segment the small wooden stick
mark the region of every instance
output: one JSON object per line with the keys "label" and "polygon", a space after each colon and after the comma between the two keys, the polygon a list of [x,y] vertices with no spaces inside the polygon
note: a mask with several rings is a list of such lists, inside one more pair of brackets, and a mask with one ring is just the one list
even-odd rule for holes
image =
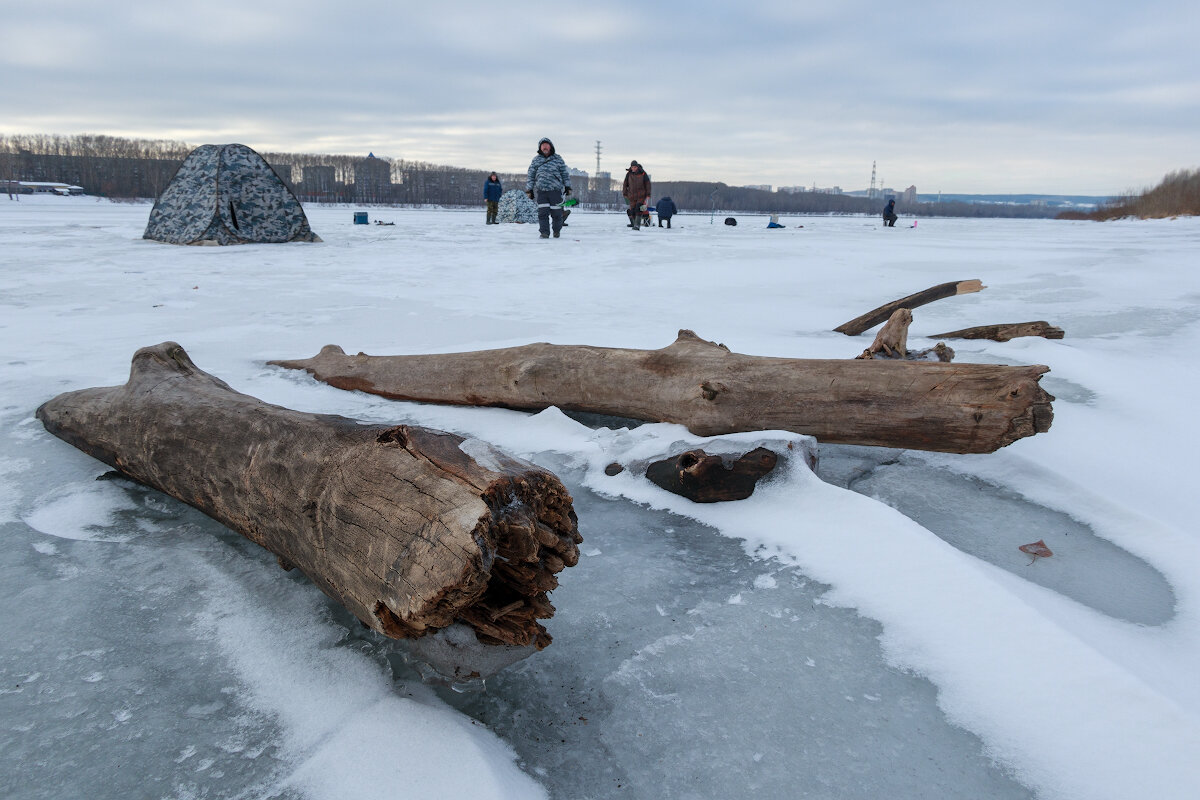
{"label": "small wooden stick", "polygon": [[1038,336],[1050,339],[1061,339],[1065,336],[1063,329],[1051,325],[1045,321],[987,325],[958,330],[944,333],[932,334],[929,338],[987,339],[1003,342],[1019,337]]}

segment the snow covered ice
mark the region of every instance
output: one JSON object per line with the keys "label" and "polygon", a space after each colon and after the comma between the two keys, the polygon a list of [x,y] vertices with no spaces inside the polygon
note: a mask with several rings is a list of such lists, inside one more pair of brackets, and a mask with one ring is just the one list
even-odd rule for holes
{"label": "snow covered ice", "polygon": [[[484,226],[483,212],[371,209],[394,226],[352,226],[350,208],[307,208],[322,243],[185,249],[141,240],[150,206],[71,197],[0,202],[0,642],[0,796],[18,798],[425,798],[791,797],[1192,798],[1200,795],[1200,552],[1193,464],[1200,440],[1190,414],[1196,381],[1182,356],[1200,345],[1199,219],[1080,224],[1045,220],[923,220],[918,228],[883,229],[875,218],[782,218],[787,229],[766,231],[766,218],[742,217],[736,229],[685,214],[671,230],[627,231],[623,216],[576,212],[559,241],[540,241],[531,225]],[[198,365],[240,391],[290,408],[451,430],[553,469],[573,492],[584,538],[579,565],[561,572],[550,646],[466,692],[425,684],[399,648],[367,631],[302,577],[279,570],[273,556],[190,508],[125,479],[44,431],[32,412],[61,391],[124,383],[135,349],[167,340],[179,341]],[[980,277],[988,289],[915,309],[909,346],[932,346],[924,333],[1039,318],[1065,329],[1064,340],[950,341],[960,362],[1048,364],[1043,386],[1057,397],[1052,430],[982,457],[821,445],[816,472],[789,458],[744,501],[700,506],[660,490],[631,470],[609,477],[603,467],[669,455],[682,447],[804,443],[805,437],[769,431],[705,441],[672,424],[635,426],[560,413],[423,406],[337,390],[265,361],[313,356],[325,343],[374,354],[449,352],[541,342],[658,349],[685,327],[746,354],[851,359],[866,343],[830,331],[878,304],[942,282]],[[1056,555],[1034,562],[1017,547],[1042,538]]]}

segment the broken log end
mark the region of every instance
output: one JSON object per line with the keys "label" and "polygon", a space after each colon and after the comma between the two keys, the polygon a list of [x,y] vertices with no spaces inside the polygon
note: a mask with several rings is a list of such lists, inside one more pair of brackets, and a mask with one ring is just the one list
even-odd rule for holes
{"label": "broken log end", "polygon": [[727,352],[729,352],[729,348],[722,343],[718,343],[710,340],[705,340],[690,329],[680,329],[677,334],[677,339],[672,343],[671,347],[689,345],[717,349]]}
{"label": "broken log end", "polygon": [[1039,383],[1041,375],[1049,371],[1049,367],[1042,365],[1030,366],[1025,378],[1011,387],[1008,393],[1008,399],[1014,403],[1024,402],[1026,406],[1023,412],[1012,417],[1007,434],[998,445],[996,449],[1019,439],[1048,431],[1053,421],[1053,410],[1052,403],[1056,398],[1047,392]]}
{"label": "broken log end", "polygon": [[[346,352],[337,344],[326,344],[315,357],[304,359],[282,359],[270,360],[265,363],[271,366],[277,366],[288,369],[303,369],[315,375],[317,371],[316,366],[320,359],[327,358],[346,357]],[[360,356],[365,354],[359,353]]]}

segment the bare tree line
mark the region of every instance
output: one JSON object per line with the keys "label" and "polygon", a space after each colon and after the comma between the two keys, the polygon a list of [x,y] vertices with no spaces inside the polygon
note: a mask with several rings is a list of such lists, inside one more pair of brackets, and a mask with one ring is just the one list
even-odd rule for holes
{"label": "bare tree line", "polygon": [[0,177],[9,180],[59,182],[82,186],[88,193],[116,198],[137,197],[155,197],[161,192],[191,148],[184,143],[166,140],[146,140],[91,134],[71,135],[30,134],[26,135],[0,135]]}
{"label": "bare tree line", "polygon": [[[79,185],[89,194],[112,198],[157,198],[194,145],[168,140],[148,140],[89,134],[71,135],[33,134],[29,135],[0,135],[0,179],[60,182]],[[480,205],[487,171],[399,159],[333,154],[265,152],[261,153],[303,202],[468,206]],[[834,213],[880,213],[884,201],[848,195],[809,192],[785,193],[729,186],[718,182],[663,182],[654,184],[654,199],[670,195],[682,212],[793,214]],[[1053,212],[1034,206],[954,202],[905,204],[898,199],[897,212],[907,216],[1045,217]],[[581,202],[597,207],[623,207],[619,191],[575,181],[575,193]],[[523,189],[526,176],[522,173],[499,174],[506,189]]]}
{"label": "bare tree line", "polygon": [[[851,195],[814,192],[771,192],[759,189],[734,187],[721,183],[695,182],[653,182],[654,199],[669,196],[681,210],[692,212],[728,213],[743,212],[769,214],[880,214],[886,201],[882,198],[869,198]],[[1054,213],[1043,207],[1021,204],[949,202],[905,202],[902,197],[896,197],[896,212],[903,216],[1017,217],[1022,218],[1048,217]]]}
{"label": "bare tree line", "polygon": [[1137,217],[1142,219],[1200,215],[1200,169],[1185,169],[1168,173],[1157,186],[1137,194],[1130,192],[1123,194],[1098,210],[1089,213],[1065,212],[1059,215],[1059,219],[1088,219],[1102,221],[1130,217]]}

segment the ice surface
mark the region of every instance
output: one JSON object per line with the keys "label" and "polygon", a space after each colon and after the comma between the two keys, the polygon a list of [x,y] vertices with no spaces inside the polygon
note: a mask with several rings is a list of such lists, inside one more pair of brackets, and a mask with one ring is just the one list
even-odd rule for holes
{"label": "ice surface", "polygon": [[[350,208],[308,209],[324,244],[188,249],[140,240],[149,208],[68,197],[0,205],[0,618],[0,796],[25,798],[470,797],[893,797],[1190,798],[1200,795],[1200,584],[1196,497],[1187,489],[1200,437],[1191,419],[1198,380],[1178,360],[1200,346],[1198,220],[1090,224],[1010,220],[928,220],[918,230],[886,231],[864,218],[810,218],[774,235],[751,225],[728,228],[684,215],[672,231],[649,230],[633,245],[620,216],[577,212],[563,240],[541,243],[526,226],[483,226],[482,214],[394,209],[395,227],[352,226]],[[425,686],[394,645],[372,633],[265,552],[184,505],[126,480],[42,430],[32,411],[60,391],[123,383],[137,347],[178,340],[201,368],[264,400],[308,411],[443,428],[558,471],[574,494],[584,536],[580,564],[561,574],[550,647],[491,677],[480,694]],[[1067,329],[1066,339],[953,342],[959,361],[1048,364],[1045,387],[1058,396],[1052,430],[984,457],[821,447],[817,477],[798,459],[785,460],[747,500],[701,507],[654,487],[633,469],[608,477],[603,468],[614,460],[634,466],[684,447],[803,446],[804,438],[772,431],[707,442],[679,428],[565,414],[422,406],[336,390],[265,360],[311,356],[328,342],[372,353],[448,352],[537,342],[658,349],[685,327],[743,353],[850,359],[866,345],[830,330],[872,306],[942,282],[976,277],[990,288],[918,309],[909,343],[928,347],[927,333],[996,322],[1043,319]],[[1056,553],[1031,565],[1017,546],[1040,538]]]}
{"label": "ice surface", "polygon": [[[1175,596],[1164,576],[1144,561],[1101,537],[1068,515],[1040,506],[1017,494],[981,480],[929,465],[924,458],[904,452],[873,448],[826,445],[822,448],[820,474],[826,480],[888,503],[958,549],[1117,618],[1150,625],[1162,625],[1175,615]],[[1042,539],[1055,555],[1034,562],[1017,548]]]}
{"label": "ice surface", "polygon": [[489,679],[486,694],[442,695],[513,743],[522,758],[561,798],[890,797],[953,797],[1025,798],[1033,795],[990,762],[979,740],[947,722],[936,709],[936,690],[928,681],[888,666],[880,655],[878,624],[821,601],[827,587],[804,577],[799,571],[748,556],[741,547],[694,520],[598,496],[576,485],[564,465],[586,542],[600,552],[584,557],[552,595],[559,612],[547,625],[556,642],[543,653]]}

